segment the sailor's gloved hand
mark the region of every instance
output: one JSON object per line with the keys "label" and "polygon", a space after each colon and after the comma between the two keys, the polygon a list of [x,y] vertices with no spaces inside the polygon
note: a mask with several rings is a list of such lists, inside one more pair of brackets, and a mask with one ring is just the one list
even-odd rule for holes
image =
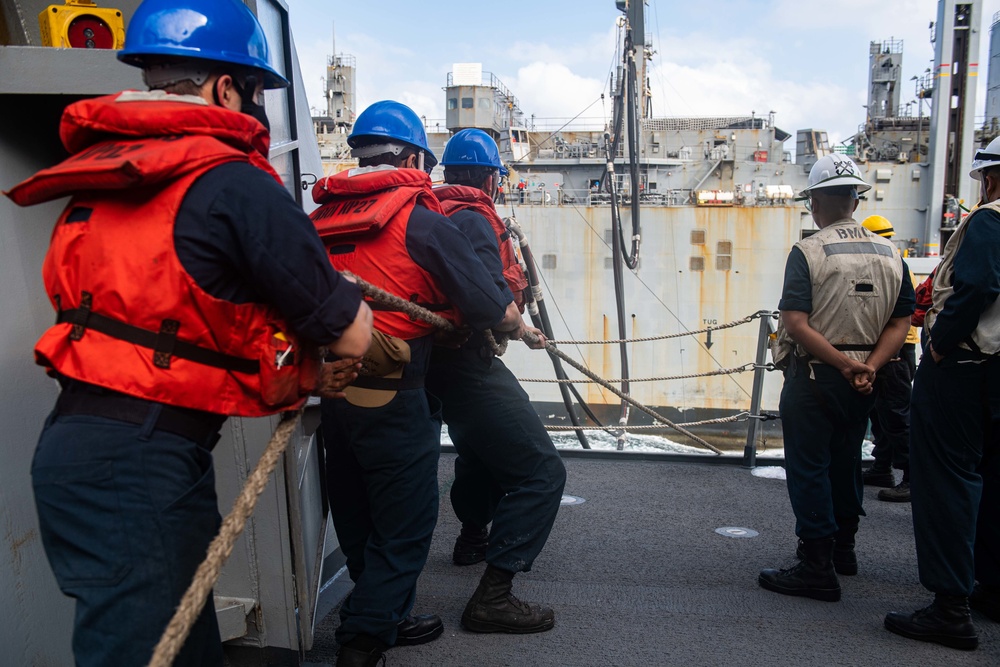
{"label": "sailor's gloved hand", "polygon": [[323,398],[342,398],[346,395],[342,391],[357,378],[361,365],[361,358],[345,358],[328,362],[324,361],[320,366],[318,383],[314,394]]}

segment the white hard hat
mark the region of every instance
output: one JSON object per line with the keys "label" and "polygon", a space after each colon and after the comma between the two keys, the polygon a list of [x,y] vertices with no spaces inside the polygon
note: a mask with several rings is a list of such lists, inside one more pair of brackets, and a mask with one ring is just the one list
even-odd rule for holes
{"label": "white hard hat", "polygon": [[970,177],[975,180],[981,180],[981,171],[987,168],[1000,165],[1000,137],[992,140],[985,149],[980,149],[975,153],[970,173]]}
{"label": "white hard hat", "polygon": [[860,170],[851,158],[840,154],[829,154],[819,159],[811,168],[808,179],[808,186],[798,196],[806,199],[812,191],[831,187],[850,186],[856,187],[859,194],[867,191],[873,187],[863,180],[860,174]]}

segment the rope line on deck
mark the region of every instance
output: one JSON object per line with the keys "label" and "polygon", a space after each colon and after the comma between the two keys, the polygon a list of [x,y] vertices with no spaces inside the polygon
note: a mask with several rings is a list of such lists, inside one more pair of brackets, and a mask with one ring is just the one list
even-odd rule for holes
{"label": "rope line on deck", "polygon": [[286,414],[272,436],[254,471],[249,476],[229,515],[224,519],[219,532],[208,547],[206,558],[198,568],[192,581],[154,651],[149,667],[170,667],[205,604],[208,595],[218,578],[222,566],[231,554],[236,541],[244,529],[247,520],[254,510],[257,502],[302,416],[302,409],[290,415]]}
{"label": "rope line on deck", "polygon": [[[719,455],[724,454],[721,450],[624,393],[557,348],[553,342],[546,340],[544,349],[551,355],[558,357],[574,368],[623,400],[660,422],[686,436],[705,448],[709,449]],[[457,330],[450,322],[415,303],[410,302],[388,293],[356,276],[347,274],[354,280],[365,295],[386,306],[398,309],[407,314],[449,331]],[[483,332],[494,351],[507,348],[505,344],[501,349],[490,330]],[[532,332],[526,332],[523,339],[530,343],[534,343],[539,340]],[[748,321],[759,315],[744,317]]]}
{"label": "rope line on deck", "polygon": [[578,345],[601,344],[613,344],[647,342],[688,336],[731,328],[748,323],[762,316],[760,312],[720,325],[711,326],[701,329],[657,336],[628,339],[620,339],[606,340],[602,339],[586,340],[552,340],[551,343],[556,344],[574,344]]}

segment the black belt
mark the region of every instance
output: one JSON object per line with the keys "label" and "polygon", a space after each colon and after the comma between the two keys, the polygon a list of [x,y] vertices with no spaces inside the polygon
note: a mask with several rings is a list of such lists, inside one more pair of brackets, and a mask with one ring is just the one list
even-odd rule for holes
{"label": "black belt", "polygon": [[391,378],[372,376],[359,376],[349,385],[360,388],[387,391],[397,391],[413,389],[418,389],[424,387],[424,377],[398,378]]}
{"label": "black belt", "polygon": [[218,434],[227,416],[186,408],[180,408],[133,397],[115,392],[90,391],[76,388],[71,385],[60,393],[54,410],[60,415],[91,415],[139,425],[145,423],[151,410],[158,406],[161,410],[153,428],[174,434],[212,449],[218,440]]}

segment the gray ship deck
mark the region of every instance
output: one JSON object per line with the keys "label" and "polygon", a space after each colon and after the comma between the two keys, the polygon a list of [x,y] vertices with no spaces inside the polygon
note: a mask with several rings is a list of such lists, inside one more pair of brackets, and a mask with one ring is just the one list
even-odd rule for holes
{"label": "gray ship deck", "polygon": [[[887,610],[911,610],[930,601],[918,581],[909,505],[878,502],[873,488],[866,488],[866,511],[858,537],[859,575],[840,578],[844,596],[838,604],[777,595],[757,587],[759,568],[791,564],[795,546],[794,523],[783,480],[754,477],[746,468],[690,463],[565,459],[569,475],[565,493],[584,498],[586,503],[562,507],[548,544],[531,572],[515,578],[515,593],[527,601],[545,602],[556,609],[555,629],[538,635],[479,635],[463,631],[458,620],[484,566],[460,568],[450,564],[450,551],[459,527],[447,499],[455,455],[441,455],[442,510],[428,562],[419,582],[415,612],[441,614],[446,627],[443,637],[427,645],[389,650],[387,666],[517,665],[602,666],[675,665],[1000,665],[1000,626],[973,612],[980,635],[980,649],[968,653],[896,637],[881,626]],[[335,663],[337,614],[334,608],[318,626],[313,650],[305,657],[310,666]],[[723,526],[747,527],[760,532],[754,539],[732,539],[713,532]],[[330,586],[320,606],[329,611],[336,591],[344,592],[344,586]]]}

